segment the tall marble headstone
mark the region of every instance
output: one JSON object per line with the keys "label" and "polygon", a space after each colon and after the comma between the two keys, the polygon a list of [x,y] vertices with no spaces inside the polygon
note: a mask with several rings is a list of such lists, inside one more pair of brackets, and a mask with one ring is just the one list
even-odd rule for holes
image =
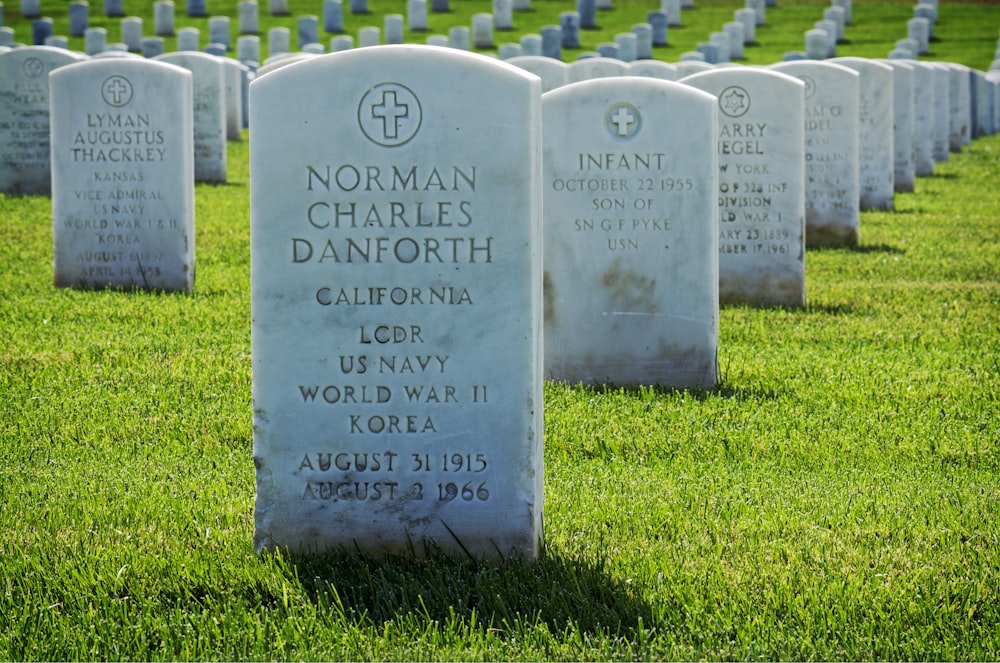
{"label": "tall marble headstone", "polygon": [[508,63],[517,66],[538,76],[541,80],[543,94],[567,84],[567,65],[559,60],[542,56],[528,56],[522,55],[507,59]]}
{"label": "tall marble headstone", "polygon": [[894,171],[893,180],[895,192],[913,192],[915,187],[914,136],[914,69],[912,65],[901,60],[882,60],[893,68],[893,121]]}
{"label": "tall marble headstone", "polygon": [[113,58],[82,62],[58,69],[50,75],[52,110],[52,198],[55,286],[79,288],[132,288],[173,291],[191,291],[195,282],[192,98],[191,74],[181,68],[141,58]]}
{"label": "tall marble headstone", "polygon": [[53,70],[79,61],[86,57],[70,51],[49,46],[31,46],[0,52],[0,193],[48,195],[51,189],[50,158],[50,105],[48,77]]}
{"label": "tall marble headstone", "polygon": [[888,64],[874,60],[857,57],[841,57],[830,60],[859,72],[859,201],[861,210],[891,210],[894,206],[894,137],[893,70]]}
{"label": "tall marble headstone", "polygon": [[933,146],[934,104],[934,97],[933,70],[931,64],[915,61],[909,61],[914,71],[914,161],[915,175],[919,177],[932,175],[934,171]]}
{"label": "tall marble headstone", "polygon": [[537,556],[542,534],[542,325],[540,197],[540,83],[537,77],[491,57],[429,46],[383,45],[317,57],[257,78],[251,86],[251,276],[254,454],[256,468],[255,543],[258,549],[326,550],[337,549],[424,554],[428,540],[447,551],[479,557]]}
{"label": "tall marble headstone", "polygon": [[859,74],[851,69],[833,63],[803,60],[773,64],[773,69],[797,78],[805,84],[806,246],[856,246],[860,241],[858,104]]}
{"label": "tall marble headstone", "polygon": [[154,59],[176,65],[189,70],[193,75],[193,100],[194,120],[193,127],[195,163],[194,168],[195,182],[225,183],[227,178],[226,171],[227,162],[225,84],[224,65],[219,57],[198,52],[184,51],[163,54]]}
{"label": "tall marble headstone", "polygon": [[714,147],[716,130],[715,99],[706,93],[668,81],[630,76],[586,81],[565,86],[543,95],[544,162],[545,377],[570,383],[710,387],[716,385],[718,332],[717,165]]}
{"label": "tall marble headstone", "polygon": [[805,219],[804,82],[779,72],[761,68],[727,68],[698,73],[680,81],[717,97],[718,128],[717,151],[718,155],[719,273],[719,300],[726,304],[801,306],[805,304]]}

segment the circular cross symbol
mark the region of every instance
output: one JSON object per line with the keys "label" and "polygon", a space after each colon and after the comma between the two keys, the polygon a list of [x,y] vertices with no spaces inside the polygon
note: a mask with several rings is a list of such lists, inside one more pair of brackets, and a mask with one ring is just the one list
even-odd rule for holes
{"label": "circular cross symbol", "polygon": [[26,77],[33,79],[37,78],[44,74],[45,70],[45,66],[39,58],[35,57],[30,57],[25,59],[22,65],[23,71]]}
{"label": "circular cross symbol", "polygon": [[405,144],[415,136],[421,125],[422,113],[420,104],[415,94],[408,88],[397,83],[381,83],[369,89],[363,96],[358,106],[358,121],[363,134],[376,144],[387,147],[393,147]]}
{"label": "circular cross symbol", "polygon": [[642,119],[639,109],[633,105],[625,102],[618,102],[608,108],[604,116],[604,124],[607,131],[617,140],[628,140],[634,137],[641,129]]}
{"label": "circular cross symbol", "polygon": [[131,99],[133,95],[133,89],[129,80],[119,75],[115,75],[106,79],[102,85],[101,90],[102,97],[106,103],[112,106],[119,107],[126,105]]}
{"label": "circular cross symbol", "polygon": [[719,107],[725,115],[736,118],[745,114],[750,109],[750,97],[746,90],[739,86],[729,86],[722,91],[718,98]]}
{"label": "circular cross symbol", "polygon": [[816,91],[816,86],[814,81],[809,75],[804,75],[799,77],[805,85],[804,96],[805,94],[805,99],[809,99],[813,97]]}

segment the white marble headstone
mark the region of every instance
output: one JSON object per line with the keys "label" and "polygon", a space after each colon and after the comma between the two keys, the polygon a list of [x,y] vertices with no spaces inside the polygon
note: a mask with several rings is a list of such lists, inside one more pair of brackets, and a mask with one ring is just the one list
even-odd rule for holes
{"label": "white marble headstone", "polygon": [[718,128],[719,288],[720,302],[730,304],[801,306],[805,304],[805,219],[804,82],[788,75],[763,68],[728,68],[695,74],[680,81],[717,97]]}
{"label": "white marble headstone", "polygon": [[806,246],[856,246],[860,238],[858,105],[859,73],[835,63],[804,60],[772,64],[773,69],[800,79],[805,86]]}
{"label": "white marble headstone", "polygon": [[893,122],[894,172],[893,179],[895,192],[913,192],[915,187],[914,134],[914,69],[912,65],[901,60],[881,60],[893,68]]}
{"label": "white marble headstone", "polygon": [[714,97],[669,81],[630,76],[594,80],[568,85],[543,96],[544,139],[545,377],[571,383],[705,387],[716,385],[718,330],[717,175]]}
{"label": "white marble headstone", "polygon": [[49,116],[50,112],[48,74],[55,69],[83,60],[86,56],[50,46],[31,46],[0,52],[0,193],[48,195],[51,189]]}
{"label": "white marble headstone", "polygon": [[629,64],[616,59],[604,57],[593,57],[577,60],[568,64],[567,75],[567,82],[572,83],[599,78],[623,76],[629,75]]}
{"label": "white marble headstone", "polygon": [[859,172],[860,182],[859,201],[861,210],[891,210],[894,206],[894,137],[893,70],[888,64],[874,60],[857,57],[841,57],[830,60],[859,72]]}
{"label": "white marble headstone", "polygon": [[157,290],[190,291],[194,285],[194,207],[192,78],[190,72],[174,66],[140,58],[98,59],[61,68],[50,75],[52,108],[52,196],[55,286],[89,288],[135,288]]}
{"label": "white marble headstone", "polygon": [[543,93],[553,90],[567,83],[567,65],[559,60],[542,56],[526,56],[522,55],[507,59],[508,63],[519,67],[540,77],[542,81],[542,89]]}
{"label": "white marble headstone", "polygon": [[538,555],[542,530],[542,440],[540,180],[541,82],[536,76],[490,57],[432,46],[384,45],[316,57],[256,79],[251,85],[251,264],[256,546],[260,549],[397,551],[422,553],[427,539],[450,552],[479,556]]}
{"label": "white marble headstone", "polygon": [[195,162],[195,182],[226,183],[227,152],[226,139],[227,131],[224,65],[219,57],[199,52],[183,51],[157,56],[154,60],[177,65],[189,70],[193,75],[194,140]]}

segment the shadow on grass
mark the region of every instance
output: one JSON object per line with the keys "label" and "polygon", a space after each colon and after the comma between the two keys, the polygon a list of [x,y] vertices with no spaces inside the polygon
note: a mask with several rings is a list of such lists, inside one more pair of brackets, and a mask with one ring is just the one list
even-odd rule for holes
{"label": "shadow on grass", "polygon": [[703,401],[713,398],[734,399],[740,401],[754,401],[775,399],[780,395],[776,392],[768,389],[746,388],[720,382],[715,387],[707,388],[680,388],[660,385],[640,386],[594,385],[576,384],[573,388],[591,396],[598,396],[611,393],[620,393],[637,399],[665,397],[670,398],[682,396],[699,401]]}
{"label": "shadow on grass", "polygon": [[[808,247],[808,252],[813,252],[820,253],[825,252],[842,251],[861,254],[879,253],[901,255],[906,253],[905,249],[882,243],[877,244],[864,244],[846,247],[840,246],[816,246]],[[907,212],[900,212],[904,214]]]}
{"label": "shadow on grass", "polygon": [[376,558],[358,553],[343,552],[314,556],[287,556],[287,571],[295,575],[289,581],[298,583],[315,604],[324,611],[332,611],[357,626],[415,619],[460,632],[474,624],[503,637],[512,637],[543,622],[552,634],[573,631],[633,639],[642,626],[653,622],[651,605],[636,597],[634,585],[614,580],[601,564],[565,558],[550,550],[544,550],[536,562],[510,558],[494,564],[452,557],[434,549],[424,549],[424,555],[408,554]]}

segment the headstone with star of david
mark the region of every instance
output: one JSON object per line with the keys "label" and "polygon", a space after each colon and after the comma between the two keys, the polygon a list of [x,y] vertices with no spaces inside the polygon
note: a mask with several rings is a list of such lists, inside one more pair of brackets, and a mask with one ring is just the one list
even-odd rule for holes
{"label": "headstone with star of david", "polygon": [[193,73],[194,144],[195,166],[194,177],[197,182],[226,183],[227,151],[227,130],[224,64],[218,56],[191,51],[179,51],[161,55],[152,59],[183,67]]}
{"label": "headstone with star of david", "polygon": [[191,291],[194,284],[194,210],[192,88],[190,71],[138,57],[90,60],[60,68],[50,75],[52,112],[52,197],[54,252],[54,281],[56,286],[93,289],[112,288]]}
{"label": "headstone with star of david", "polygon": [[571,383],[662,386],[709,388],[717,383],[718,307],[717,188],[715,99],[708,94],[668,81],[630,76],[579,82],[543,95],[544,148],[543,157],[544,215],[545,377]]}
{"label": "headstone with star of david", "polygon": [[806,246],[856,246],[860,240],[858,112],[859,74],[849,68],[823,61],[802,60],[775,64],[770,68],[800,79],[805,85],[805,146]]}
{"label": "headstone with star of david", "polygon": [[829,61],[851,68],[859,73],[859,201],[861,210],[890,210],[894,208],[894,136],[893,71],[890,65],[875,60],[857,57],[837,57]]}
{"label": "headstone with star of david", "polygon": [[55,69],[83,60],[87,56],[50,46],[30,46],[0,52],[0,193],[13,194],[48,195],[51,191],[49,122],[50,112],[48,74]]}
{"label": "headstone with star of david", "polygon": [[258,77],[251,85],[251,276],[254,448],[256,469],[255,544],[261,550],[400,552],[422,555],[433,549],[477,557],[537,556],[540,548],[542,503],[542,295],[540,227],[541,83],[536,76],[496,59],[468,52],[420,45],[384,45],[320,56]]}
{"label": "headstone with star of david", "polygon": [[801,306],[805,304],[805,84],[796,78],[765,68],[726,68],[695,74],[680,81],[717,96],[718,132],[716,147],[719,173],[717,198],[719,215],[719,303],[758,306]]}

